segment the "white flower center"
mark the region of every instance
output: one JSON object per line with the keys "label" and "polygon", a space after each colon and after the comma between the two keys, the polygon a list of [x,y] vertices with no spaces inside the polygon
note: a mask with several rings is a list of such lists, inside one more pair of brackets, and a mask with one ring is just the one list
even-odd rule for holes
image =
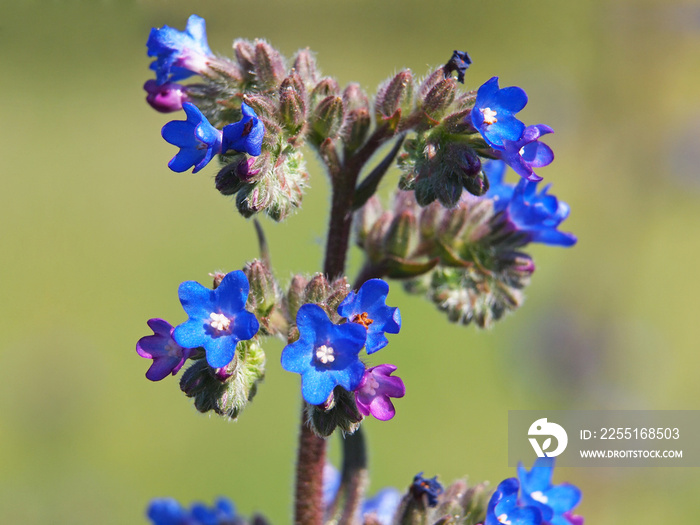
{"label": "white flower center", "polygon": [[316,357],[322,364],[326,364],[331,363],[335,360],[334,349],[331,347],[326,345],[322,345],[316,348]]}
{"label": "white flower center", "polygon": [[530,495],[534,500],[539,502],[543,504],[547,504],[548,502],[548,497],[544,495],[541,491],[535,491],[530,494]]}
{"label": "white flower center", "polygon": [[500,523],[507,525],[511,525],[511,522],[508,518],[507,514],[504,513],[500,515],[497,518]]}
{"label": "white flower center", "polygon": [[378,382],[371,373],[370,373],[366,382],[362,389],[363,393],[365,393],[370,396],[375,396],[376,392],[379,387],[379,383]]}
{"label": "white flower center", "polygon": [[231,324],[231,320],[223,314],[219,313],[210,313],[210,325],[215,331],[221,332],[229,330]]}
{"label": "white flower center", "polygon": [[484,123],[488,125],[489,125],[493,124],[497,122],[496,116],[497,112],[492,110],[489,108],[484,108],[480,110],[484,118]]}

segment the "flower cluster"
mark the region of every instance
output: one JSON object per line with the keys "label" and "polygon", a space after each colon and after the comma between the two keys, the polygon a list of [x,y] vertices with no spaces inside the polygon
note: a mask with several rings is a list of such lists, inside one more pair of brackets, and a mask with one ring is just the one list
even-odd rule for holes
{"label": "flower cluster", "polygon": [[265,129],[264,125],[253,109],[243,101],[240,106],[241,119],[220,129],[213,126],[202,112],[192,101],[192,92],[188,87],[174,82],[195,75],[207,75],[221,63],[213,55],[207,43],[204,19],[192,14],[188,20],[186,28],[183,32],[167,26],[152,29],[147,42],[148,56],[155,57],[150,68],[156,72],[156,79],[147,81],[144,87],[147,93],[147,102],[158,111],[169,112],[184,109],[187,117],[187,121],[173,121],[163,126],[162,135],[164,140],[182,149],[167,165],[175,172],[184,172],[191,168],[195,174],[209,163],[215,155],[233,151],[255,156],[260,155]]}
{"label": "flower cluster", "polygon": [[388,307],[385,303],[389,288],[385,280],[371,279],[362,285],[358,292],[350,292],[338,307],[336,312],[347,321],[341,324],[334,324],[324,309],[316,304],[305,304],[300,307],[296,316],[296,324],[300,337],[283,349],[281,360],[284,370],[301,374],[303,399],[311,405],[322,405],[327,403],[335,388],[339,386],[349,392],[354,392],[358,410],[365,416],[371,414],[381,420],[391,419],[395,412],[390,397],[403,397],[406,388],[400,378],[390,376],[397,368],[392,365],[380,365],[367,369],[358,356],[363,346],[370,355],[388,344],[385,333],[399,333],[401,320],[398,308]]}
{"label": "flower cluster", "polygon": [[555,485],[551,483],[554,465],[554,458],[538,458],[529,472],[520,463],[518,467],[518,478],[509,478],[500,483],[489,502],[484,525],[499,525],[507,523],[517,523],[521,525],[583,525],[583,518],[572,513],[581,500],[581,491],[573,485],[566,483]]}
{"label": "flower cluster", "polygon": [[528,100],[525,91],[518,87],[514,86],[499,89],[498,77],[493,77],[479,88],[473,108],[470,113],[470,121],[491,148],[500,153],[502,158],[521,176],[531,181],[538,181],[542,179],[532,169],[542,167],[551,163],[554,157],[551,148],[538,140],[541,136],[553,132],[552,128],[541,124],[527,127],[518,119],[514,115],[524,108]]}
{"label": "flower cluster", "polygon": [[239,341],[252,339],[258,333],[259,325],[255,315],[245,310],[249,292],[248,279],[242,271],[235,271],[226,275],[216,289],[209,289],[194,281],[188,281],[181,284],[178,291],[181,304],[189,317],[188,321],[174,328],[161,319],[152,319],[147,322],[153,330],[155,335],[141,338],[137,344],[137,352],[143,357],[153,359],[154,362],[147,374],[148,378],[154,381],[161,380],[170,373],[174,375],[197,348],[204,348],[206,360],[211,367],[217,369],[225,367],[233,360]]}
{"label": "flower cluster", "polygon": [[505,163],[501,161],[491,161],[483,167],[488,173],[491,187],[485,196],[493,201],[494,211],[504,213],[512,230],[526,235],[527,241],[551,245],[569,247],[577,243],[577,239],[575,235],[565,232],[561,232],[556,228],[568,217],[570,210],[568,204],[547,193],[551,185],[546,185],[538,195],[537,190],[538,182],[521,178],[516,186],[504,182],[506,167]]}

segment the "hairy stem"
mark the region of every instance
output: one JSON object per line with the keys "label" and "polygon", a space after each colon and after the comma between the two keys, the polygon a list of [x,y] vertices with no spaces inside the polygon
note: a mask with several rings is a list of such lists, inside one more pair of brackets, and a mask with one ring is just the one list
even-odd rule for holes
{"label": "hairy stem", "polygon": [[352,525],[358,513],[369,480],[367,462],[366,446],[361,426],[354,433],[343,438],[343,466],[340,490],[344,497],[344,505],[343,512],[339,521],[338,525]]}
{"label": "hairy stem", "polygon": [[295,525],[322,525],[324,514],[322,495],[323,491],[323,471],[325,463],[326,447],[326,441],[315,434],[308,424],[306,414],[305,405],[302,401],[301,419],[296,476],[295,511]]}

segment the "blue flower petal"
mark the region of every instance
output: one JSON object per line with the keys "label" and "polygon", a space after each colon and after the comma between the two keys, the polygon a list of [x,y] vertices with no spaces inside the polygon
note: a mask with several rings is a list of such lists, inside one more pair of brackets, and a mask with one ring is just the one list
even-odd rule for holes
{"label": "blue flower petal", "polygon": [[178,296],[183,308],[190,318],[201,320],[208,319],[210,313],[214,311],[217,297],[215,291],[203,286],[199,283],[195,281],[187,281],[180,284],[178,290]]}
{"label": "blue flower petal", "polygon": [[309,368],[302,376],[302,395],[305,401],[313,405],[322,405],[328,398],[337,384],[337,378],[331,374],[318,371]]}
{"label": "blue flower petal", "polygon": [[221,282],[215,291],[219,307],[225,312],[232,314],[241,310],[245,307],[249,293],[249,282],[244,272],[237,270],[227,274]]}
{"label": "blue flower petal", "polygon": [[213,368],[221,368],[227,365],[233,360],[239,340],[235,333],[212,337],[208,337],[203,345],[206,351],[206,358],[209,365]]}
{"label": "blue flower petal", "polygon": [[547,505],[553,509],[555,515],[562,514],[571,510],[578,505],[581,500],[581,491],[574,485],[563,483],[552,487],[544,492],[545,495],[548,499]]}
{"label": "blue flower petal", "polygon": [[307,338],[300,338],[299,340],[286,346],[283,351],[281,357],[281,362],[282,368],[290,372],[302,374],[310,366],[313,355],[313,342]]}

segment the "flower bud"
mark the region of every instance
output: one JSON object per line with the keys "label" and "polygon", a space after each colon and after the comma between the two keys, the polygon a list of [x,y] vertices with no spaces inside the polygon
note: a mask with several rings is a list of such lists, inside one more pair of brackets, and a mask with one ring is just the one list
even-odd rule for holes
{"label": "flower bud", "polygon": [[355,214],[355,218],[353,222],[355,230],[355,236],[358,246],[363,247],[370,229],[384,211],[380,201],[374,194]]}
{"label": "flower bud", "polygon": [[322,100],[330,96],[336,96],[339,92],[339,86],[336,80],[331,77],[325,77],[314,86],[309,96],[309,109],[311,110],[315,109],[318,103]]}
{"label": "flower bud", "polygon": [[307,86],[312,86],[318,83],[318,78],[319,74],[317,70],[316,62],[313,54],[308,47],[298,51],[294,61],[293,68]]}
{"label": "flower bud", "polygon": [[255,313],[256,317],[260,318],[269,316],[273,308],[278,305],[279,299],[278,286],[271,271],[266,264],[259,260],[253,260],[247,264],[243,271],[246,275],[248,279],[250,287],[250,292],[248,298],[247,309]]}
{"label": "flower bud", "polygon": [[331,292],[331,288],[325,276],[321,273],[316,273],[306,286],[304,294],[304,303],[308,303],[323,304]]}
{"label": "flower bud", "polygon": [[463,178],[463,186],[467,191],[473,195],[477,196],[481,196],[485,194],[488,190],[490,186],[489,183],[488,178],[482,169],[474,176],[468,176]]}
{"label": "flower bud", "polygon": [[244,155],[237,155],[235,160],[222,168],[215,177],[215,185],[217,190],[224,195],[232,195],[239,191],[245,184],[239,175],[242,164],[247,170],[248,166],[248,162]]}
{"label": "flower bud", "polygon": [[437,82],[433,88],[428,92],[422,102],[422,109],[431,119],[438,121],[453,102],[455,98],[456,88],[456,83],[454,79],[448,78]]}
{"label": "flower bud", "polygon": [[306,110],[305,93],[303,85],[298,75],[293,74],[283,80],[279,90],[280,102],[280,113],[282,121],[290,132],[294,134],[298,133],[305,121],[306,117]]}
{"label": "flower bud", "polygon": [[311,424],[311,427],[318,436],[324,438],[330,436],[338,426],[345,433],[351,434],[355,432],[363,418],[357,407],[354,392],[349,392],[338,385],[333,391],[329,399],[325,405],[307,405],[308,418]]}
{"label": "flower bud", "polygon": [[248,80],[252,79],[255,68],[254,64],[255,62],[255,48],[250,41],[243,39],[236,39],[233,43],[233,50],[241,69]]}
{"label": "flower bud", "polygon": [[279,52],[264,40],[256,40],[255,45],[255,62],[254,66],[258,84],[262,87],[269,89],[274,89],[278,87],[285,76],[286,70],[282,56]]}
{"label": "flower bud", "polygon": [[264,376],[265,355],[257,339],[253,339],[239,342],[236,348],[236,355],[233,361],[223,369],[215,370],[209,367],[205,359],[197,361],[185,371],[180,382],[181,390],[189,397],[194,398],[194,403],[197,410],[203,413],[211,411],[234,421],[250,400],[252,400],[257,390],[257,384]]}
{"label": "flower bud", "polygon": [[394,217],[389,227],[384,240],[384,253],[403,259],[406,258],[408,254],[412,252],[416,245],[418,236],[417,221],[415,216],[411,211],[405,210]]}
{"label": "flower bud", "polygon": [[311,119],[312,135],[312,139],[315,144],[319,144],[328,138],[332,139],[336,138],[343,122],[344,116],[343,98],[336,96],[329,96],[322,100],[317,107]]}
{"label": "flower bud", "polygon": [[343,101],[347,110],[350,111],[361,109],[369,110],[370,107],[368,97],[367,95],[358,83],[349,83],[343,92]]}
{"label": "flower bud", "polygon": [[384,259],[384,240],[394,215],[388,210],[381,215],[368,232],[364,246],[368,257],[372,263],[376,264],[380,262]]}
{"label": "flower bud", "polygon": [[304,304],[305,298],[305,290],[308,283],[307,279],[301,275],[294,275],[289,286],[286,299],[286,303],[289,319],[293,321],[296,317],[298,311],[301,305]]}
{"label": "flower bud", "polygon": [[164,113],[172,112],[182,110],[182,106],[183,102],[190,101],[185,91],[185,87],[179,84],[168,82],[159,86],[155,79],[150,79],[144,85],[144,90],[148,93],[146,99],[149,105],[158,111]]}
{"label": "flower bud", "polygon": [[401,109],[402,114],[405,116],[411,112],[413,100],[413,79],[412,72],[407,69],[400,72],[392,78],[380,86],[375,102],[375,110],[377,115],[377,119],[392,117],[397,110]]}
{"label": "flower bud", "polygon": [[343,127],[343,139],[347,150],[351,152],[356,150],[363,145],[368,134],[371,124],[371,118],[368,109],[359,109],[351,110],[346,116],[345,123]]}

